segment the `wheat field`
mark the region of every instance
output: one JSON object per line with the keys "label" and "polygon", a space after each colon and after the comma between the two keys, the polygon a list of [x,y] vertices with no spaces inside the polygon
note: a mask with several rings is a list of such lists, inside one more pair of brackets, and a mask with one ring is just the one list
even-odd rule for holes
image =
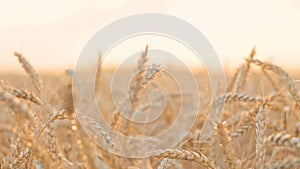
{"label": "wheat field", "polygon": [[[0,97],[0,169],[14,168],[39,169],[64,168],[135,169],[200,169],[204,168],[217,169],[241,169],[254,168],[261,169],[265,168],[270,169],[300,168],[300,96],[297,72],[287,72],[279,66],[261,60],[255,56],[255,48],[235,70],[229,70],[235,74],[226,73],[227,84],[225,93],[220,93],[217,99],[212,100],[208,97],[202,96],[202,105],[194,124],[187,134],[176,146],[161,150],[147,158],[129,158],[116,155],[99,146],[89,138],[79,122],[74,107],[72,93],[73,87],[72,83],[73,71],[69,70],[58,75],[40,75],[23,55],[15,52],[15,57],[28,76],[12,74],[1,72]],[[147,47],[137,61],[134,69],[142,71],[132,80],[129,89],[121,87],[116,96],[128,95],[133,108],[146,109],[148,105],[147,98],[149,91],[160,87],[159,84],[168,89],[168,101],[165,105],[162,113],[156,121],[147,125],[135,124],[123,118],[118,110],[114,109],[110,87],[112,72],[101,68],[101,63],[98,71],[95,90],[103,115],[113,129],[127,136],[133,136],[142,135],[153,136],[169,126],[177,119],[179,108],[178,90],[164,74],[163,70],[157,65],[148,65]],[[115,137],[92,118],[88,118],[86,122],[97,128],[96,133],[107,147],[119,149],[128,149],[133,152],[137,150],[126,142]],[[207,75],[201,71],[195,71],[194,76],[199,85],[199,91],[208,90],[209,86],[206,82]],[[201,141],[202,129],[207,120],[211,122],[210,128],[214,131],[207,140]],[[194,91],[189,91],[189,86],[186,86],[187,90],[182,99],[192,100]],[[212,113],[220,113],[221,117],[217,119],[207,119]],[[170,142],[178,136],[176,130],[169,139]],[[184,117],[187,121],[191,117],[188,110]],[[193,102],[185,110],[193,109]],[[161,100],[157,97],[156,101],[158,105]],[[220,105],[224,105],[223,109],[217,109]],[[129,73],[124,71],[124,77]],[[176,123],[184,123],[184,120]],[[148,112],[150,118],[152,114]]]}

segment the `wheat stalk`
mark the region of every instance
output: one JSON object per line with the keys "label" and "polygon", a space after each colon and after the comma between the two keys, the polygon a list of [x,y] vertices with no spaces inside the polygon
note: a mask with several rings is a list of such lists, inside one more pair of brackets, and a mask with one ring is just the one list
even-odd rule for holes
{"label": "wheat stalk", "polygon": [[223,151],[223,153],[225,157],[225,163],[226,163],[228,168],[233,169],[234,169],[238,166],[236,166],[237,162],[235,151],[232,144],[232,140],[229,134],[229,131],[225,128],[223,124],[218,124],[216,131],[216,136],[218,139],[220,144]]}

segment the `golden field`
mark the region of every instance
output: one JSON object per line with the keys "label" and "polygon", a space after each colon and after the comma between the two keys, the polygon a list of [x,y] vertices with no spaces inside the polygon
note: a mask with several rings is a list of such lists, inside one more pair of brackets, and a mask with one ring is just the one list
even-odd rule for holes
{"label": "golden field", "polygon": [[[39,74],[24,56],[16,53],[15,55],[25,73],[21,75],[1,72],[0,101],[0,168],[34,168],[38,169],[59,168],[81,168],[146,169],[219,168],[241,169],[252,168],[268,168],[273,169],[300,168],[300,98],[298,78],[297,72],[287,72],[277,65],[256,58],[254,49],[240,66],[233,70],[225,71],[227,83],[226,89],[220,89],[216,98],[212,100],[209,94],[210,88],[209,77],[206,71],[193,71],[193,76],[198,85],[196,92],[190,82],[186,82],[184,86],[178,86],[172,78],[164,74],[164,69],[157,67],[151,67],[147,62],[147,50],[142,54],[133,69],[140,72],[129,82],[120,78],[115,83],[120,86],[111,90],[113,71],[99,68],[96,80],[96,96],[98,104],[105,119],[113,130],[127,136],[136,137],[141,136],[154,137],[175,124],[182,124],[187,134],[174,146],[168,147],[168,142],[172,143],[178,139],[180,133],[172,130],[169,137],[163,140],[163,146],[160,150],[146,158],[131,158],[119,156],[106,150],[110,148],[134,154],[142,149],[124,139],[116,137],[93,118],[88,118],[86,123],[96,127],[95,134],[104,147],[99,146],[86,133],[79,121],[74,109],[72,90],[76,90],[72,84],[72,71],[61,72],[60,74]],[[120,104],[128,110],[129,115],[141,120],[158,116],[155,120],[145,124],[135,123],[123,117],[114,104]],[[127,97],[132,104],[116,102],[112,99]],[[134,71],[125,71],[119,76],[125,79],[129,79]],[[185,73],[178,71],[176,80],[180,81],[186,79]],[[146,112],[141,116],[132,112],[137,109]],[[190,129],[184,125],[187,121],[194,121]],[[206,131],[209,135],[208,139],[201,139]],[[198,115],[194,117],[192,113],[196,108]],[[154,96],[161,96],[160,89],[164,92],[163,98]],[[181,119],[177,119],[180,113],[184,113]],[[146,144],[144,148],[148,150],[150,145]],[[217,119],[214,114],[222,114]],[[159,144],[154,138],[154,145]],[[194,102],[199,98],[201,103]],[[94,116],[97,116],[96,110]]]}

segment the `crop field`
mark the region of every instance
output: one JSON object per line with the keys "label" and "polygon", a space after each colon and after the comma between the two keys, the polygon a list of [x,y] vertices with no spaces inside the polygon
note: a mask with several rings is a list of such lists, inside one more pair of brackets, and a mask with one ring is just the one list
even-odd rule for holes
{"label": "crop field", "polygon": [[[173,66],[177,79],[173,79],[159,63],[149,64],[148,49],[147,47],[129,71],[122,71],[119,79],[114,79],[114,70],[101,68],[101,56],[99,60],[97,76],[95,82],[95,97],[101,113],[110,129],[98,120],[99,111],[91,110],[89,102],[81,103],[85,109],[96,113],[87,115],[84,121],[77,116],[81,115],[76,110],[74,96],[77,90],[85,90],[74,85],[73,79],[77,74],[72,70],[63,71],[59,74],[40,74],[26,58],[25,54],[15,53],[10,57],[20,63],[20,69],[24,69],[24,74],[15,74],[8,72],[0,72],[0,169],[14,168],[37,169],[63,168],[86,169],[193,169],[246,169],[251,168],[264,169],[289,169],[300,168],[300,101],[299,82],[300,74],[295,71],[284,70],[281,66],[259,59],[254,48],[246,58],[237,68],[225,69],[226,87],[220,88],[215,98],[208,94],[211,88],[208,73],[202,70],[193,70],[192,74],[197,84],[196,90],[185,74]],[[114,133],[120,133],[124,136],[153,138],[151,144],[139,145]],[[154,147],[154,152],[143,158],[139,158],[138,154],[146,154]],[[90,132],[81,124],[88,124],[94,131]],[[127,117],[132,117],[138,121],[147,121],[144,123],[136,123]],[[178,85],[175,81],[186,81],[185,85]],[[166,137],[156,137],[163,132],[168,133]],[[117,152],[126,152],[127,157]],[[134,72],[138,72],[131,80]],[[81,99],[86,96],[76,96]],[[138,114],[135,110],[143,111]],[[112,81],[115,88],[112,89]]]}

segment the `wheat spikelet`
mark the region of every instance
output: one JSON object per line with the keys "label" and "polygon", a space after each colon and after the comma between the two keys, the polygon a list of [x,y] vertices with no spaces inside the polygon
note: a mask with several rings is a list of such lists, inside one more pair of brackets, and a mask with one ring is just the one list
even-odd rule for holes
{"label": "wheat spikelet", "polygon": [[171,165],[171,160],[167,158],[164,158],[161,162],[159,166],[158,165],[157,169],[166,169],[170,167]]}
{"label": "wheat spikelet", "polygon": [[209,161],[205,155],[201,153],[197,153],[189,150],[171,149],[167,149],[165,150],[164,150],[157,155],[156,155],[152,157],[159,158],[166,158],[173,159],[184,160],[193,161],[200,164],[206,168],[213,169],[215,169],[216,168],[214,164],[213,163]]}
{"label": "wheat spikelet", "polygon": [[267,167],[267,169],[285,169],[296,168],[300,167],[300,160],[299,158],[295,158],[291,159],[286,158],[286,159],[279,161],[276,162]]}
{"label": "wheat spikelet", "polygon": [[19,62],[23,65],[22,66],[26,72],[30,77],[32,81],[39,93],[40,93],[42,88],[43,88],[43,83],[41,79],[38,74],[30,63],[20,54],[15,52],[14,55],[18,58]]}
{"label": "wheat spikelet", "polygon": [[220,144],[223,151],[223,153],[225,157],[225,162],[228,168],[233,169],[234,169],[237,167],[236,164],[236,156],[235,151],[232,144],[232,140],[229,134],[229,131],[225,128],[223,124],[218,124],[216,131],[216,136],[218,139]]}
{"label": "wheat spikelet", "polygon": [[257,168],[262,169],[264,168],[264,164],[266,151],[265,141],[266,135],[265,116],[265,106],[262,104],[260,104],[258,108],[258,111],[256,115],[256,154],[258,162],[257,164]]}

